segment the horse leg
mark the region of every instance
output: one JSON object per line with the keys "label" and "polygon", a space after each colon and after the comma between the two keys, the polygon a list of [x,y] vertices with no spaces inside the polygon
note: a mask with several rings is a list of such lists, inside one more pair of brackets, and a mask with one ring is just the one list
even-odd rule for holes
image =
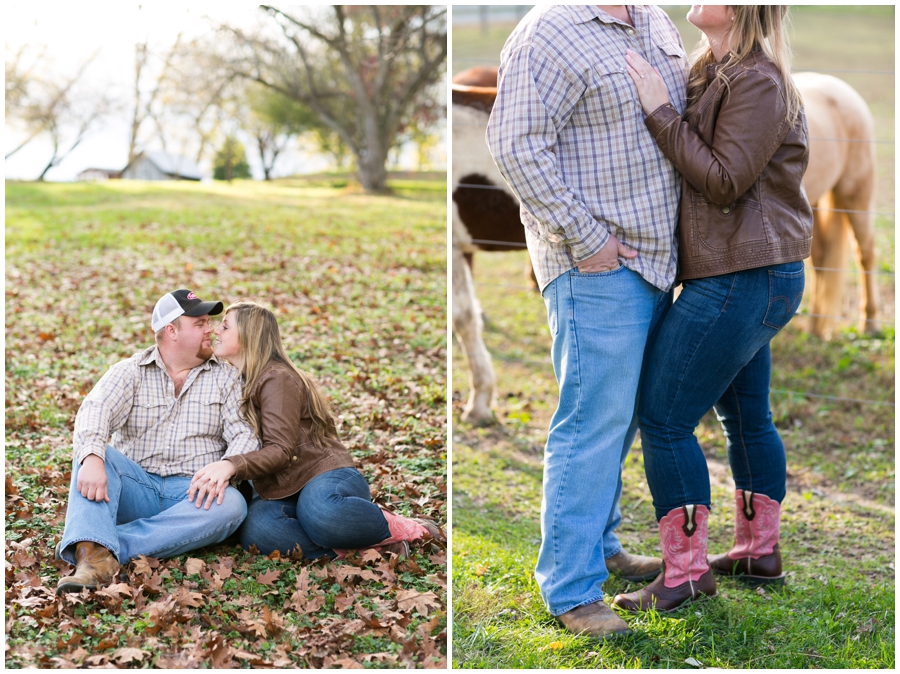
{"label": "horse leg", "polygon": [[453,326],[466,358],[469,376],[469,397],[462,414],[463,420],[479,424],[491,423],[495,420],[491,408],[495,383],[495,376],[490,356],[483,341],[482,334],[483,326],[474,291],[471,273],[461,250],[455,244],[452,248],[452,306]]}
{"label": "horse leg", "polygon": [[831,339],[836,318],[840,316],[845,282],[847,259],[847,235],[844,214],[834,211],[833,200],[829,194],[819,200],[814,216],[811,262],[814,268],[810,310],[811,332],[821,338],[827,340]]}
{"label": "horse leg", "polygon": [[526,260],[524,268],[524,274],[526,281],[532,289],[539,292],[540,291],[538,282],[532,264],[530,254]]}
{"label": "horse leg", "polygon": [[876,318],[879,302],[877,280],[875,270],[876,263],[875,248],[874,216],[871,212],[872,203],[870,198],[864,198],[866,195],[855,195],[846,199],[836,193],[835,198],[836,207],[853,211],[847,214],[848,221],[853,232],[856,245],[857,260],[860,270],[860,329],[869,334],[878,333],[878,324]]}

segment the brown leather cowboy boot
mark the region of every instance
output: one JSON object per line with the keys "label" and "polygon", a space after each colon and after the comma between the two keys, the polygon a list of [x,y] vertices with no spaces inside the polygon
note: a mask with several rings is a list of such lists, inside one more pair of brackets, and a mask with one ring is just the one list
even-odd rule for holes
{"label": "brown leather cowboy boot", "polygon": [[652,579],[659,575],[662,567],[662,562],[660,558],[631,554],[623,549],[615,555],[605,560],[607,570],[611,573],[615,573],[629,581],[638,582]]}
{"label": "brown leather cowboy boot", "polygon": [[653,608],[660,612],[673,611],[688,601],[702,599],[716,594],[715,578],[707,563],[707,536],[708,508],[703,505],[686,505],[671,511],[659,521],[659,528],[663,559],[663,571],[651,584],[634,593],[616,595],[613,604],[629,611],[644,611]]}
{"label": "brown leather cowboy boot", "polygon": [[709,557],[708,562],[713,571],[720,574],[739,576],[742,581],[754,586],[769,584],[783,584],[786,574],[782,572],[782,565],[779,545],[780,529],[780,504],[767,496],[744,490],[737,490],[735,494],[735,542],[732,550],[726,553]]}
{"label": "brown leather cowboy boot", "polygon": [[607,606],[602,599],[593,603],[578,607],[556,617],[568,631],[576,635],[583,634],[598,639],[602,639],[615,634],[625,634],[630,632],[628,625]]}
{"label": "brown leather cowboy boot", "polygon": [[81,541],[76,544],[75,556],[76,560],[76,571],[72,576],[61,578],[56,591],[58,595],[66,593],[80,592],[83,588],[95,589],[99,586],[108,584],[112,582],[119,570],[119,565],[114,555],[106,548],[96,543],[88,541]]}

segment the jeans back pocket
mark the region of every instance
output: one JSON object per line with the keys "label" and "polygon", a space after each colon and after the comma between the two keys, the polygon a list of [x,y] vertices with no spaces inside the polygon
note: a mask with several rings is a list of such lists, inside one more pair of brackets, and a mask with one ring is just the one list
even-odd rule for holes
{"label": "jeans back pocket", "polygon": [[802,261],[781,265],[776,269],[768,269],[769,298],[767,311],[762,323],[777,330],[782,329],[791,319],[799,308],[802,299],[805,282],[805,274]]}

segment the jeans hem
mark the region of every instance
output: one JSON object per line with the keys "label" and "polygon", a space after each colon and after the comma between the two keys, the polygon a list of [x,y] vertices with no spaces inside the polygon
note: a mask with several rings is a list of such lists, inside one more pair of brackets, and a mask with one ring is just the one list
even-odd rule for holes
{"label": "jeans hem", "polygon": [[549,612],[555,617],[558,617],[563,614],[583,606],[589,605],[598,601],[603,601],[605,595],[601,592],[599,596],[593,598],[579,603],[572,604],[566,608],[557,612],[555,609],[549,608]]}
{"label": "jeans hem", "polygon": [[613,554],[605,555],[604,560],[604,561],[610,559],[624,550],[624,548],[620,543]]}
{"label": "jeans hem", "polygon": [[71,561],[65,556],[65,552],[66,548],[76,545],[81,542],[91,542],[102,546],[111,552],[120,564],[118,553],[113,547],[117,547],[96,539],[84,537],[85,538],[79,538],[64,545],[60,542],[58,558],[74,566],[78,565],[73,554]]}

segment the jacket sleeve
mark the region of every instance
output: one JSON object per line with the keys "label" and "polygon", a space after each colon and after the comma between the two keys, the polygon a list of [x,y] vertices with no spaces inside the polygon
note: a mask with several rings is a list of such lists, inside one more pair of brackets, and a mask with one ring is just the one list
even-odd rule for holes
{"label": "jacket sleeve", "polygon": [[575,262],[584,260],[601,251],[610,237],[607,229],[593,217],[587,207],[563,181],[556,152],[558,137],[557,130],[567,123],[587,87],[552,58],[531,47],[522,47],[511,54],[500,70],[497,96],[487,128],[486,139],[493,158],[501,174],[524,207],[540,224],[540,237],[548,242],[569,244]]}
{"label": "jacket sleeve", "polygon": [[301,430],[301,421],[306,402],[299,385],[289,374],[275,370],[262,376],[250,401],[256,406],[261,424],[262,435],[261,439],[262,445],[260,450],[226,458],[235,464],[236,472],[234,479],[238,480],[259,478],[279,471],[289,464],[296,450]]}
{"label": "jacket sleeve", "polygon": [[[788,133],[790,126],[786,118],[786,101],[779,86],[771,77],[753,70],[746,70],[729,82],[730,91],[725,93],[715,122],[715,132],[712,145],[707,145],[670,104],[661,106],[648,115],[645,122],[663,154],[670,160],[692,186],[711,202],[723,206],[731,204],[753,185]],[[711,110],[702,114],[716,114]]]}

